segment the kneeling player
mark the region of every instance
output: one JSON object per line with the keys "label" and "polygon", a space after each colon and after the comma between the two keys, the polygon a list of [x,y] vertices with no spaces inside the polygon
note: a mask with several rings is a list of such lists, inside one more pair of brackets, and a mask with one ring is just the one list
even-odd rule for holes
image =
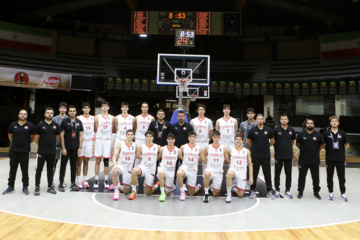
{"label": "kneeling player", "polygon": [[145,186],[145,195],[151,195],[155,189],[152,188],[153,186],[155,176],[157,160],[158,158],[158,153],[160,149],[159,145],[153,143],[154,138],[154,134],[152,131],[148,131],[145,133],[146,143],[138,147],[138,150],[136,156],[137,159],[141,159],[140,165],[134,168],[131,175],[131,182],[132,191],[128,198],[130,200],[134,200],[136,197],[136,187],[138,179],[136,178],[144,176],[145,178],[144,182]]}
{"label": "kneeling player", "polygon": [[114,152],[113,161],[114,166],[112,170],[112,179],[115,193],[114,191],[113,199],[118,201],[119,197],[119,190],[118,186],[119,180],[119,175],[122,174],[122,182],[123,186],[120,186],[120,190],[124,192],[124,194],[128,195],[131,185],[131,177],[132,167],[134,163],[137,148],[136,144],[132,141],[134,137],[133,130],[126,130],[126,141],[122,141],[117,144]]}
{"label": "kneeling player", "polygon": [[200,184],[196,185],[198,169],[198,162],[199,160],[205,163],[207,163],[201,146],[195,144],[196,138],[196,134],[194,131],[190,131],[188,134],[189,143],[181,146],[181,150],[183,153],[183,161],[181,166],[177,172],[177,180],[179,185],[180,191],[180,200],[184,201],[186,197],[185,191],[187,186],[184,186],[183,181],[186,176],[187,181],[186,183],[189,188],[189,195],[192,196],[196,194],[202,186]]}
{"label": "kneeling player", "polygon": [[212,138],[214,143],[205,147],[204,153],[207,158],[207,167],[204,172],[204,188],[205,194],[202,202],[209,202],[209,183],[212,179],[212,188],[214,197],[220,197],[221,186],[223,178],[223,165],[225,160],[229,163],[229,159],[226,147],[220,144],[220,132],[214,130]]}
{"label": "kneeling player", "polygon": [[235,140],[235,147],[228,150],[228,154],[230,157],[230,168],[228,169],[226,181],[227,193],[226,203],[230,203],[232,200],[232,194],[231,192],[233,179],[236,179],[236,194],[241,198],[243,197],[245,192],[246,182],[247,167],[249,167],[249,184],[252,185],[253,181],[253,168],[251,159],[251,155],[249,150],[243,147],[243,141],[240,135],[236,135]]}
{"label": "kneeling player", "polygon": [[[159,198],[159,202],[165,202],[166,196],[170,195],[174,185],[174,180],[177,160],[182,158],[182,154],[180,150],[174,145],[175,140],[175,136],[172,132],[167,135],[167,141],[168,145],[160,148],[160,152],[159,156],[161,157],[161,162],[158,168],[158,172],[157,176],[159,180],[161,194]],[[166,186],[166,191],[164,190]]]}

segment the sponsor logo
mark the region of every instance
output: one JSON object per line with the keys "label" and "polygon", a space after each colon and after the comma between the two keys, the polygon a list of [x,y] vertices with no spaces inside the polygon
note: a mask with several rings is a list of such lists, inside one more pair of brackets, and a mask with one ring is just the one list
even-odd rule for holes
{"label": "sponsor logo", "polygon": [[61,79],[60,78],[55,76],[50,76],[52,77],[48,77],[44,79],[44,84],[50,86],[57,86],[61,83]]}
{"label": "sponsor logo", "polygon": [[313,137],[313,140],[317,140],[317,138],[315,137]]}
{"label": "sponsor logo", "polygon": [[268,132],[266,131],[264,131],[265,136]]}
{"label": "sponsor logo", "polygon": [[28,84],[29,82],[29,77],[27,73],[23,72],[17,72],[14,77],[14,80],[16,84]]}
{"label": "sponsor logo", "polygon": [[26,129],[28,129],[28,126],[23,127]]}
{"label": "sponsor logo", "polygon": [[53,126],[54,129],[56,129],[56,126]]}

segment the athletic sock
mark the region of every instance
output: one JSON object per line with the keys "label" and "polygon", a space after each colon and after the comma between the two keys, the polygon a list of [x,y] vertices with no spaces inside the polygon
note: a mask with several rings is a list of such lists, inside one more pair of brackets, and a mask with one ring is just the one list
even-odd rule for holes
{"label": "athletic sock", "polygon": [[205,194],[209,194],[209,188],[207,187],[208,188],[204,188]]}
{"label": "athletic sock", "polygon": [[226,188],[227,190],[227,196],[230,196],[231,195],[231,191],[232,187],[228,187]]}
{"label": "athletic sock", "polygon": [[105,181],[108,181],[108,175],[105,175]]}
{"label": "athletic sock", "polygon": [[136,185],[131,185],[132,189],[132,192],[133,190],[136,194]]}
{"label": "athletic sock", "polygon": [[98,181],[99,179],[99,175],[95,175],[95,180]]}
{"label": "athletic sock", "polygon": [[117,188],[115,188],[115,194],[119,194],[119,189]]}
{"label": "athletic sock", "polygon": [[166,192],[165,191],[165,187],[160,187],[161,194],[162,193]]}
{"label": "athletic sock", "polygon": [[186,190],[186,186],[184,184],[183,187],[181,189],[182,192],[185,192]]}
{"label": "athletic sock", "polygon": [[87,176],[83,176],[83,180],[86,181],[87,180]]}

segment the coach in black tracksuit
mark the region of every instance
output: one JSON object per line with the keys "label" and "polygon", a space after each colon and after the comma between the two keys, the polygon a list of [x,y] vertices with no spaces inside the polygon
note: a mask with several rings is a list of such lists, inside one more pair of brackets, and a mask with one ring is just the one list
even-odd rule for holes
{"label": "coach in black tracksuit", "polygon": [[28,189],[29,184],[28,169],[29,160],[30,144],[34,139],[35,125],[26,120],[28,115],[27,110],[23,109],[19,111],[18,118],[19,120],[11,124],[8,129],[8,135],[10,142],[9,159],[10,157],[10,169],[8,183],[8,187],[3,193],[3,195],[14,191],[14,187],[18,165],[20,164],[22,175],[23,188],[22,191],[27,195],[29,194]]}
{"label": "coach in black tracksuit", "polygon": [[298,195],[298,199],[302,198],[305,185],[306,177],[308,169],[310,169],[313,182],[313,191],[316,198],[320,200],[321,198],[319,194],[320,188],[319,172],[320,158],[320,149],[324,149],[324,143],[323,136],[318,132],[314,130],[315,123],[311,118],[306,121],[306,129],[299,133],[296,139],[296,146],[300,149],[299,164]]}
{"label": "coach in black tracksuit", "polygon": [[346,133],[338,128],[340,122],[337,116],[330,117],[330,122],[331,128],[325,132],[323,135],[326,146],[326,161],[327,177],[327,181],[329,193],[329,200],[333,200],[334,196],[333,191],[333,178],[335,167],[336,167],[340,187],[341,195],[341,200],[348,201],[345,195],[346,190],[345,183],[345,150],[350,147],[348,138]]}

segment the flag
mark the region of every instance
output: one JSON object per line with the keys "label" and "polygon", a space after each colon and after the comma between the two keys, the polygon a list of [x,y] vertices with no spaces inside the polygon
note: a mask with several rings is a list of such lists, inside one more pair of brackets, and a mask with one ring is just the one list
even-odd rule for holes
{"label": "flag", "polygon": [[320,44],[321,58],[324,59],[348,58],[351,57],[360,57],[360,31],[354,31],[350,32],[336,34],[326,35],[320,36]]}

